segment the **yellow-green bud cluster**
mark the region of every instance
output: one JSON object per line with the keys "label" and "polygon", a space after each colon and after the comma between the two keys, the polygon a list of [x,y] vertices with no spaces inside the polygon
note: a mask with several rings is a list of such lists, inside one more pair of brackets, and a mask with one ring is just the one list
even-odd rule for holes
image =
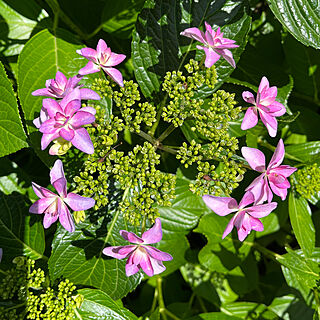
{"label": "yellow-green bud cluster", "polygon": [[309,199],[313,196],[320,192],[320,166],[316,163],[313,164],[308,166],[307,166],[302,169],[298,170],[296,174],[297,183],[295,187],[297,191],[301,194],[301,196],[307,199]]}
{"label": "yellow-green bud cluster", "polygon": [[180,147],[176,156],[177,159],[180,160],[181,164],[184,164],[185,168],[187,168],[195,162],[202,160],[203,156],[202,158],[201,151],[202,145],[198,143],[197,144],[195,140],[192,140],[189,146],[188,146],[186,142],[183,142],[182,146]]}
{"label": "yellow-green bud cluster", "polygon": [[0,320],[23,320],[24,318],[24,314],[16,309],[17,308],[12,309],[4,307],[0,307]]}

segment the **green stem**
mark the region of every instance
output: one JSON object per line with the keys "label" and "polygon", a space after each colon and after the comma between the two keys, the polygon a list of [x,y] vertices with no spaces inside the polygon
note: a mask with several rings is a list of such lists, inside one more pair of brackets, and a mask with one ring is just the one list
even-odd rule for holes
{"label": "green stem", "polygon": [[0,269],[0,273],[5,274],[3,275],[7,275],[7,272],[3,271],[5,270]]}
{"label": "green stem", "polygon": [[142,222],[141,233],[141,235],[144,233],[146,225],[146,217],[147,217],[145,214]]}
{"label": "green stem", "polygon": [[158,148],[169,153],[176,155],[178,152],[178,151],[173,149],[170,147],[163,145],[162,146],[161,144],[156,147]]}
{"label": "green stem", "polygon": [[136,132],[136,134],[137,134],[146,140],[153,144],[156,142],[156,139],[152,136],[148,134],[143,131],[139,131],[141,132]]}
{"label": "green stem", "polygon": [[26,305],[26,302],[20,304],[10,307],[11,308],[6,308],[5,312],[6,311],[9,311],[15,309],[17,309]]}
{"label": "green stem", "polygon": [[153,302],[152,301],[152,306],[150,312],[151,314],[155,311],[158,299],[158,293],[157,288],[155,288]]}
{"label": "green stem", "polygon": [[208,312],[203,301],[201,297],[197,296],[197,298],[199,302],[200,306],[204,313],[208,313]]}
{"label": "green stem", "polygon": [[156,282],[157,288],[156,286],[158,293],[158,297],[159,311],[162,316],[164,320],[167,320],[167,316],[165,312],[166,312],[163,296],[162,291],[162,280],[161,276],[157,276]]}
{"label": "green stem", "polygon": [[159,136],[160,137],[156,140],[159,142],[161,142],[177,128],[172,124]]}
{"label": "green stem", "polygon": [[171,312],[167,309],[164,309],[164,313],[165,313],[171,318],[175,320],[180,320],[182,319],[176,316]]}
{"label": "green stem", "polygon": [[280,260],[282,259],[282,256],[266,248],[255,242],[247,242],[248,245],[256,249],[262,253],[264,255],[274,261],[281,264]]}
{"label": "green stem", "polygon": [[154,136],[156,130],[159,124],[161,117],[162,112],[166,102],[168,95],[169,94],[166,94],[160,105],[158,112],[157,111],[156,121],[153,125],[149,131],[149,134],[153,136]]}
{"label": "green stem", "polygon": [[74,309],[75,314],[79,320],[82,320],[82,318],[77,309]]}

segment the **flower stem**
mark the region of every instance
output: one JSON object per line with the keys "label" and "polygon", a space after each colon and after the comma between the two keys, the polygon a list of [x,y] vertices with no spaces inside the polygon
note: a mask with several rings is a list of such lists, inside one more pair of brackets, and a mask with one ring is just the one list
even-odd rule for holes
{"label": "flower stem", "polygon": [[152,136],[151,135],[144,132],[145,131],[139,131],[141,132],[136,132],[136,134],[137,134],[141,137],[153,144],[155,143],[156,139]]}
{"label": "flower stem", "polygon": [[163,297],[162,290],[162,280],[161,276],[157,276],[156,284],[157,286],[158,295],[159,311],[162,316],[164,320],[167,320],[167,316],[165,312],[166,311]]}
{"label": "flower stem", "polygon": [[146,225],[146,217],[147,217],[145,214],[142,222],[141,233],[141,235],[144,233]]}
{"label": "flower stem", "polygon": [[167,309],[164,309],[164,312],[171,318],[175,320],[182,320],[180,318],[176,316],[171,312]]}
{"label": "flower stem", "polygon": [[159,136],[160,137],[156,140],[159,142],[161,142],[177,128],[172,124]]}

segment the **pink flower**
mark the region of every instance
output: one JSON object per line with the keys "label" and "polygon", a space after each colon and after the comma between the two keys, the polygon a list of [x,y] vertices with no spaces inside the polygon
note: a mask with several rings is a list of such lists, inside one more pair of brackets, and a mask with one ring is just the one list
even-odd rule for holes
{"label": "pink flower", "polygon": [[72,210],[77,211],[86,210],[94,206],[95,200],[91,198],[83,197],[74,193],[67,193],[67,182],[65,178],[62,161],[57,159],[54,165],[50,172],[50,179],[53,186],[58,193],[58,195],[45,188],[40,186],[33,182],[32,183],[33,190],[40,199],[38,200],[30,207],[29,212],[39,214],[45,213],[43,222],[44,228],[49,228],[59,217],[59,220],[62,225],[67,231],[72,232],[75,230],[74,222],[67,206],[68,205]]}
{"label": "pink flower", "polygon": [[228,39],[223,37],[223,32],[222,34],[220,30],[220,26],[217,31],[213,31],[211,26],[206,22],[205,23],[206,32],[204,32],[195,27],[187,29],[180,33],[182,35],[193,39],[201,42],[204,46],[197,45],[197,49],[204,50],[206,55],[205,65],[208,69],[216,62],[220,59],[221,55],[231,66],[235,68],[235,62],[232,53],[227,49],[236,48],[240,46],[236,45],[234,40]]}
{"label": "pink flower", "polygon": [[262,203],[265,201],[271,202],[274,193],[279,196],[284,201],[287,195],[287,189],[290,188],[290,184],[286,177],[288,177],[297,170],[297,169],[288,165],[280,165],[284,158],[285,152],[283,140],[281,138],[267,168],[265,168],[265,155],[259,150],[254,148],[242,147],[241,151],[243,156],[249,164],[252,169],[263,173],[255,179],[245,190],[250,192],[254,195],[255,203]]}
{"label": "pink flower", "polygon": [[162,272],[166,269],[162,262],[172,260],[172,256],[155,248],[147,245],[159,242],[162,238],[161,220],[157,218],[153,227],[147,231],[143,233],[141,238],[134,233],[123,230],[120,231],[120,235],[126,240],[134,244],[132,245],[107,247],[103,249],[103,254],[119,259],[128,258],[126,265],[126,275],[130,276],[138,272],[140,268],[150,277],[154,275]]}
{"label": "pink flower", "polygon": [[224,239],[232,230],[234,226],[237,228],[239,241],[243,241],[252,230],[259,231],[263,231],[264,229],[263,225],[259,219],[268,215],[277,207],[277,203],[273,202],[268,204],[256,205],[247,208],[245,207],[254,202],[254,195],[250,192],[246,192],[238,206],[236,199],[229,197],[219,197],[208,195],[204,195],[203,199],[206,205],[217,214],[221,216],[229,215],[229,213],[236,212],[228,224],[223,234],[222,238]]}
{"label": "pink flower", "polygon": [[36,91],[32,92],[32,96],[44,96],[56,98],[58,99],[63,98],[73,90],[76,88],[80,88],[80,98],[83,100],[101,100],[100,96],[94,91],[86,88],[81,88],[81,85],[77,85],[82,78],[82,76],[79,77],[77,76],[67,79],[63,73],[58,71],[55,79],[50,79],[46,81],[46,88],[36,90]]}
{"label": "pink flower", "polygon": [[78,87],[62,99],[59,104],[56,100],[50,99],[43,99],[43,107],[40,113],[40,117],[34,120],[34,124],[38,127],[40,132],[43,133],[41,141],[41,149],[43,150],[48,146],[50,142],[60,137],[61,137],[65,140],[70,141],[75,147],[84,152],[90,154],[94,153],[94,148],[88,132],[83,126],[91,123],[95,121],[95,116],[96,110],[91,107],[85,107],[81,108],[80,91]]}
{"label": "pink flower", "polygon": [[262,121],[266,127],[271,137],[275,137],[277,133],[277,122],[276,117],[281,116],[286,113],[286,108],[280,103],[275,100],[277,96],[277,86],[269,87],[269,83],[266,77],[262,77],[258,90],[256,100],[251,92],[245,91],[242,94],[243,99],[254,106],[248,108],[245,114],[241,127],[242,130],[246,130],[251,128],[257,125],[258,121],[258,110]]}
{"label": "pink flower", "polygon": [[89,61],[85,67],[79,70],[79,75],[85,75],[97,72],[99,72],[101,68],[111,77],[113,81],[114,81],[121,86],[123,86],[123,78],[121,72],[112,67],[121,63],[126,57],[126,56],[122,54],[118,54],[111,52],[111,49],[107,45],[104,40],[100,39],[97,46],[96,50],[89,48],[84,48],[80,50],[77,50],[77,53],[89,60]]}

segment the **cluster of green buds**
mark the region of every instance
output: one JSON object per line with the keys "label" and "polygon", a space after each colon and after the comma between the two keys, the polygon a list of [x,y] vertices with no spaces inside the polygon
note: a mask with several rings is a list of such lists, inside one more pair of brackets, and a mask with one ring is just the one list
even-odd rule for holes
{"label": "cluster of green buds", "polygon": [[309,199],[313,197],[311,196],[316,196],[320,191],[320,166],[316,163],[314,163],[314,164],[306,166],[303,168],[298,170],[295,175],[297,182],[295,186],[297,191],[301,194],[301,196],[307,199]]}
{"label": "cluster of green buds", "polygon": [[12,320],[25,319],[33,319],[37,320],[44,319],[50,320],[55,319],[73,319],[74,314],[77,304],[76,299],[73,295],[76,288],[69,280],[62,280],[58,285],[57,290],[54,290],[46,285],[46,279],[44,271],[40,268],[36,268],[34,260],[23,257],[16,257],[13,261],[14,267],[4,272],[5,274],[0,284],[0,297],[5,302],[8,307],[0,307],[0,319],[8,319]]}

